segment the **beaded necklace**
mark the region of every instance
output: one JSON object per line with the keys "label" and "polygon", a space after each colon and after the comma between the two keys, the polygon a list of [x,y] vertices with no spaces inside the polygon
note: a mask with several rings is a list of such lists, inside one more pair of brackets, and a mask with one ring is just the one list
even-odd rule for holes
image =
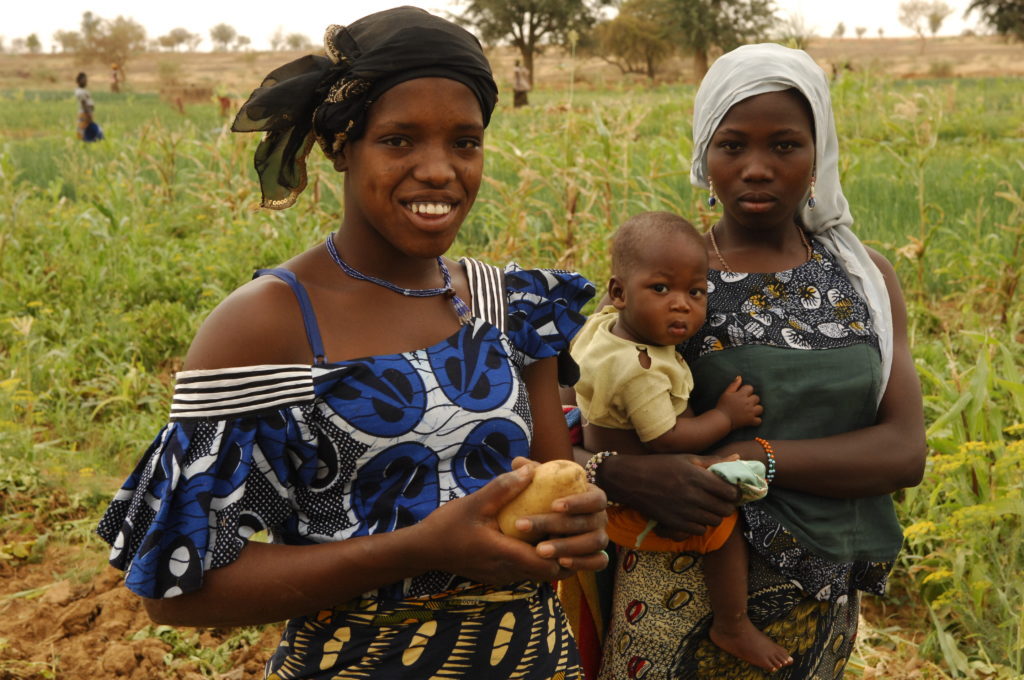
{"label": "beaded necklace", "polygon": [[429,297],[442,295],[449,299],[459,319],[460,324],[467,324],[471,318],[471,311],[467,304],[456,294],[451,285],[451,276],[442,258],[438,256],[437,261],[443,280],[443,286],[438,288],[418,289],[403,288],[383,279],[361,273],[342,259],[338,253],[334,244],[334,232],[326,238],[326,247],[331,258],[345,274],[353,278],[369,282],[405,296],[416,297]]}
{"label": "beaded necklace", "polygon": [[[726,272],[732,273],[733,271],[720,252],[715,236],[716,223],[709,231],[711,243],[716,256],[722,264],[722,269]],[[803,230],[797,224],[796,226],[802,242],[805,247],[807,254],[807,262],[813,257],[813,250]]]}

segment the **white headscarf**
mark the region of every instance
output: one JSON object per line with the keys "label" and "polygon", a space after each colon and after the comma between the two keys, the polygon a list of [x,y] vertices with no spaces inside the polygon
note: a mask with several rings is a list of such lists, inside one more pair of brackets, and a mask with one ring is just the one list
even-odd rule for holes
{"label": "white headscarf", "polygon": [[863,245],[850,229],[853,219],[840,185],[838,166],[838,144],[827,76],[806,52],[769,43],[742,46],[724,55],[714,62],[700,85],[694,104],[693,132],[694,144],[690,178],[694,186],[709,188],[707,173],[707,152],[712,136],[727,113],[735,104],[756,95],[795,88],[803,94],[810,104],[815,121],[815,208],[801,207],[803,225],[838,259],[856,289],[866,301],[879,339],[882,362],[882,380],[878,400],[884,392],[892,369],[892,320],[889,297],[882,275]]}

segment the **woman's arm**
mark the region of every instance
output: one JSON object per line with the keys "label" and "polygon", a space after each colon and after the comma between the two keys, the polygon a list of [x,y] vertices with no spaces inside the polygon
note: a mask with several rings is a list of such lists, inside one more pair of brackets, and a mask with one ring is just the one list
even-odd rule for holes
{"label": "woman's arm", "polygon": [[529,395],[531,412],[533,423],[533,437],[531,443],[531,459],[542,462],[558,459],[572,460],[572,447],[562,407],[561,395],[557,379],[557,357],[549,357],[532,363],[523,369],[523,378]]}
{"label": "woman's arm", "polygon": [[[680,540],[689,535],[702,535],[708,526],[717,526],[723,518],[735,512],[739,494],[737,488],[705,469],[710,465],[730,458],[720,455],[676,454],[617,455],[606,457],[597,469],[596,481],[612,501],[631,507],[645,516],[658,522],[657,534]],[[584,444],[589,451],[616,451],[625,454],[645,454],[644,447],[633,430],[615,430],[584,423]]]}
{"label": "woman's arm", "polygon": [[[529,517],[530,525],[521,527],[523,531],[534,531],[536,535],[551,537],[537,545],[538,554],[547,557],[556,557],[563,568],[569,570],[559,578],[567,576],[569,571],[602,569],[607,563],[607,555],[601,551],[608,544],[605,532],[607,499],[603,491],[592,485],[590,491],[559,499],[553,505],[551,513]],[[557,359],[550,356],[524,368],[523,375],[529,395],[534,429],[531,447],[531,459],[541,462],[559,459],[573,460],[572,447],[564,415],[561,406],[561,397],[557,380]]]}
{"label": "woman's arm", "polygon": [[[885,279],[891,305],[893,324],[893,363],[888,385],[879,406],[876,423],[870,427],[821,439],[772,441],[776,459],[776,475],[773,485],[833,497],[858,497],[885,494],[921,483],[927,450],[921,390],[908,343],[906,307],[895,271],[890,263],[874,250],[868,250]],[[739,453],[742,458],[766,461],[765,452],[755,440],[724,446],[719,452]]]}
{"label": "woman's arm", "polygon": [[235,626],[274,622],[335,606],[376,588],[432,570],[449,571],[484,583],[503,584],[528,579],[546,581],[568,575],[552,556],[542,557],[533,545],[502,535],[497,528],[496,512],[528,485],[535,466],[527,464],[500,476],[473,494],[444,504],[418,524],[392,532],[314,545],[296,546],[249,542],[235,562],[206,572],[203,588],[187,594],[163,599],[144,599],[145,608],[154,622],[190,626]]}

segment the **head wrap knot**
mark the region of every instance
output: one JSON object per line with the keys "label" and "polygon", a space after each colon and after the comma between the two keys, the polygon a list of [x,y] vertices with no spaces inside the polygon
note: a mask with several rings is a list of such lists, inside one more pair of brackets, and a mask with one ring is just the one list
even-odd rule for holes
{"label": "head wrap knot", "polygon": [[348,26],[330,25],[325,34],[325,56],[308,55],[271,71],[240,109],[231,128],[237,132],[265,131],[253,160],[260,180],[263,207],[282,209],[291,206],[306,186],[306,159],[315,138],[329,159],[341,152],[345,144],[361,137],[368,107],[387,90],[407,80],[425,77],[445,77],[465,84],[478,98],[486,127],[497,100],[497,87],[479,41],[463,28],[418,8],[402,7],[365,16]]}

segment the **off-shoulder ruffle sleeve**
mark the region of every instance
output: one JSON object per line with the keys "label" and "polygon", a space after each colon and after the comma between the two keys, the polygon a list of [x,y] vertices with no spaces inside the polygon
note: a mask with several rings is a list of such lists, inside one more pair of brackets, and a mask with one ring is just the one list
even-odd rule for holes
{"label": "off-shoulder ruffle sleeve", "polygon": [[314,397],[309,366],[270,366],[220,371],[193,371],[178,374],[170,423],[162,429],[122,488],[117,492],[96,531],[111,545],[110,564],[125,571],[127,588],[147,598],[170,597],[200,589],[205,571],[235,561],[250,536],[261,530],[280,532],[296,521],[290,493],[295,485],[308,484],[317,477],[317,438],[303,425],[299,404]]}
{"label": "off-shoulder ruffle sleeve", "polygon": [[549,357],[564,354],[567,358],[569,343],[586,321],[580,310],[595,294],[595,286],[580,274],[564,271],[539,269],[525,270],[513,263],[505,267],[505,282],[508,304],[508,334],[514,346],[525,355],[525,365]]}

